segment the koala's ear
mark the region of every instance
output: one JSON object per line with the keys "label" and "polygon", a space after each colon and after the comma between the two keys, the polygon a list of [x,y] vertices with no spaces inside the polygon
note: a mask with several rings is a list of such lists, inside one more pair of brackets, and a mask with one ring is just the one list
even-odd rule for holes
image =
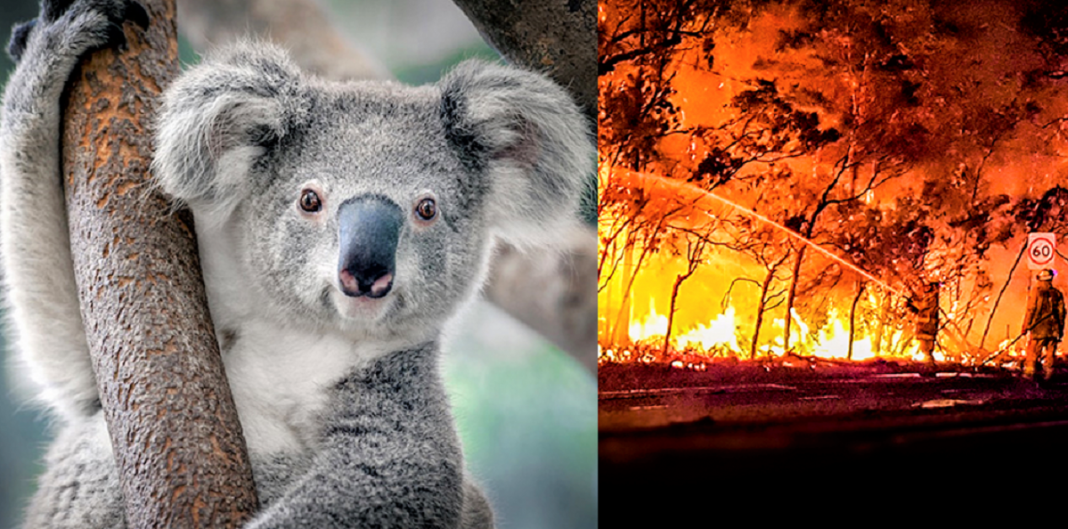
{"label": "koala's ear", "polygon": [[162,107],[156,125],[156,153],[153,166],[157,181],[163,190],[178,200],[209,211],[225,213],[244,197],[250,186],[254,166],[294,127],[302,112],[301,73],[280,49],[269,44],[244,42],[223,49],[182,75],[164,94]]}
{"label": "koala's ear", "polygon": [[594,144],[587,121],[565,90],[545,76],[513,67],[467,60],[438,82],[442,91],[441,114],[449,141],[473,176],[473,184],[485,191],[488,217],[498,235],[515,244],[552,244],[564,230],[578,223],[577,210],[583,194],[593,179],[595,160]]}

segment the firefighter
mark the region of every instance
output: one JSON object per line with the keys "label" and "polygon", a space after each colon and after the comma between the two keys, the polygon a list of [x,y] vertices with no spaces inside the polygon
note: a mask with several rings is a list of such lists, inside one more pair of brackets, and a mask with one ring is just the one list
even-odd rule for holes
{"label": "firefighter", "polygon": [[914,299],[909,299],[908,306],[915,314],[915,331],[914,336],[929,365],[935,367],[934,352],[939,325],[939,282],[928,282],[924,284],[922,292]]}
{"label": "firefighter", "polygon": [[1044,269],[1037,274],[1038,283],[1029,298],[1023,325],[1023,334],[1029,333],[1024,370],[1024,377],[1036,379],[1036,363],[1041,356],[1043,367],[1043,379],[1047,381],[1052,377],[1057,345],[1062,338],[1065,324],[1065,306],[1063,294],[1051,284],[1055,273],[1049,269]]}

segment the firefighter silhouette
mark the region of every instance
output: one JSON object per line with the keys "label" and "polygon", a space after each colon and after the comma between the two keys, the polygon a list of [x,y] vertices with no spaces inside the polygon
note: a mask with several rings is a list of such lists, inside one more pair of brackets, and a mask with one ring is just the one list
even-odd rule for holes
{"label": "firefighter silhouette", "polygon": [[939,326],[939,282],[926,282],[922,288],[920,293],[908,301],[908,306],[915,314],[915,330],[914,337],[929,364],[934,365],[935,360],[933,355]]}
{"label": "firefighter silhouette", "polygon": [[1055,354],[1058,343],[1062,340],[1065,323],[1065,306],[1063,294],[1051,284],[1055,273],[1049,269],[1044,269],[1038,273],[1036,286],[1029,297],[1023,325],[1022,333],[1029,334],[1024,370],[1024,377],[1036,378],[1036,364],[1041,357],[1043,378],[1048,381],[1053,373]]}

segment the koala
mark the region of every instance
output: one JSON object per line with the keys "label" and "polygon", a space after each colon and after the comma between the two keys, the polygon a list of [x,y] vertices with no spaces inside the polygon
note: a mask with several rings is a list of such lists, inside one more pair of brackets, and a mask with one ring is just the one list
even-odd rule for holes
{"label": "koala", "polygon": [[[155,184],[193,212],[211,314],[248,448],[261,507],[247,527],[492,527],[494,515],[484,495],[464,470],[462,453],[439,370],[439,342],[451,318],[478,294],[497,238],[525,247],[551,248],[555,235],[571,227],[595,157],[588,123],[565,91],[544,76],[509,66],[472,61],[459,65],[435,84],[415,87],[385,81],[331,82],[301,73],[274,45],[250,42],[218,50],[179,77],[164,93],[155,124]],[[0,122],[0,247],[11,330],[18,354],[41,388],[40,399],[55,413],[58,430],[25,521],[26,527],[125,527],[120,485],[89,358],[73,273],[60,167],[61,93],[79,58],[93,49],[123,44],[120,26],[126,19],[148,24],[143,8],[129,0],[45,1],[38,21],[17,27],[8,52],[19,62],[4,91]]]}

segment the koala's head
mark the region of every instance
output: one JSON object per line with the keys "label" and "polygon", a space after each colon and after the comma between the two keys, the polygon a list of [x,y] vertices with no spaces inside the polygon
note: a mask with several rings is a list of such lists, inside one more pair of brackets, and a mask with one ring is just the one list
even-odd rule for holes
{"label": "koala's head", "polygon": [[334,325],[346,330],[406,332],[412,327],[439,324],[479,287],[494,236],[522,245],[548,243],[576,221],[575,211],[595,158],[585,119],[563,90],[543,76],[506,66],[475,62],[463,63],[433,86],[411,87],[388,82],[332,83],[304,76],[275,47],[244,44],[231,48],[186,73],[166,93],[157,128],[156,174],[163,190],[192,207],[201,234],[227,238],[234,261],[265,307],[281,316]]}

